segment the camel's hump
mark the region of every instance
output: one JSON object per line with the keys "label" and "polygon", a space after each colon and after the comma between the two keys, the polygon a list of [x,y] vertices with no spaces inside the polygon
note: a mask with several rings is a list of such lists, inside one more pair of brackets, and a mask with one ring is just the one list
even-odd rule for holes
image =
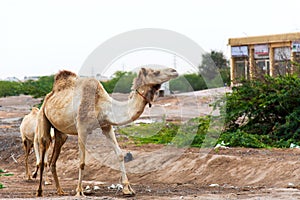
{"label": "camel's hump", "polygon": [[70,71],[64,70],[60,71],[55,75],[55,81],[58,81],[62,79],[64,80],[70,77],[70,76],[75,77],[76,77],[78,76],[74,73]]}
{"label": "camel's hump", "polygon": [[53,91],[60,91],[71,87],[74,86],[74,82],[77,77],[78,76],[74,73],[70,71],[65,70],[61,70],[63,71],[60,71],[55,75],[54,80]]}

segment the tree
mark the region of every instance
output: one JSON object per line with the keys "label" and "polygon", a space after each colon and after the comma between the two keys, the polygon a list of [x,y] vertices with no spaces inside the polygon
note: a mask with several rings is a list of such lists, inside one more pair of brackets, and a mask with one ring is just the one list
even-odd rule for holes
{"label": "tree", "polygon": [[129,93],[131,90],[132,83],[134,78],[136,77],[136,73],[129,72],[117,71],[116,73],[115,71],[114,77],[110,80],[106,82],[101,82],[103,86],[108,93],[120,92],[121,93]]}
{"label": "tree", "polygon": [[[222,51],[215,51],[213,50],[209,53],[203,54],[202,57],[202,62],[200,66],[199,67],[199,73],[207,78],[211,79],[215,78],[215,75],[220,72],[226,70],[230,71],[229,70],[229,62],[225,57]],[[223,79],[226,77],[222,77]]]}
{"label": "tree", "polygon": [[172,91],[187,92],[195,91],[200,90],[207,89],[206,83],[204,81],[201,75],[195,73],[193,74],[185,74],[180,76],[175,79],[170,80],[170,88]]}

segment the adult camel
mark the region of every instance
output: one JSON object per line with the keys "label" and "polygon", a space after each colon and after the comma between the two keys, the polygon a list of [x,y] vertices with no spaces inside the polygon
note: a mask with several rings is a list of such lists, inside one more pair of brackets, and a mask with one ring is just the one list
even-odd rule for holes
{"label": "adult camel", "polygon": [[178,76],[176,70],[170,68],[162,69],[151,69],[141,68],[136,78],[134,79],[132,89],[128,101],[120,102],[111,98],[100,83],[95,78],[82,78],[69,71],[61,71],[56,75],[52,91],[46,96],[38,116],[38,127],[41,159],[40,160],[40,180],[37,192],[37,196],[42,196],[42,182],[44,166],[44,157],[51,140],[50,134],[50,128],[53,127],[55,132],[55,142],[52,157],[50,162],[50,166],[56,186],[58,195],[64,193],[59,183],[56,171],[56,162],[59,156],[61,148],[67,138],[67,134],[74,135],[78,135],[79,155],[80,162],[79,165],[79,178],[76,191],[78,196],[83,196],[82,180],[85,163],[85,148],[87,135],[100,126],[102,133],[109,139],[118,157],[122,176],[123,194],[128,195],[136,194],[130,185],[126,174],[123,154],[117,142],[113,128],[114,125],[123,125],[131,122],[137,119],[142,113],[147,103],[150,106],[156,92],[160,87],[161,84],[169,80]]}

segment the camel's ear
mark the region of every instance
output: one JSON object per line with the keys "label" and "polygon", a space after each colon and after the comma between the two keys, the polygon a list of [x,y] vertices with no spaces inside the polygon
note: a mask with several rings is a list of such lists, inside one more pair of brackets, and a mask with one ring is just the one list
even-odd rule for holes
{"label": "camel's ear", "polygon": [[145,77],[147,74],[147,70],[145,68],[141,68],[141,71]]}

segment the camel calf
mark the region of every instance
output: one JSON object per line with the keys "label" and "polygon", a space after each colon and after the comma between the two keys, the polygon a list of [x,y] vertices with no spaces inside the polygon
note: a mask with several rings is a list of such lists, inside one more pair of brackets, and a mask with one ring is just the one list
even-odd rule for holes
{"label": "camel calf", "polygon": [[[33,174],[33,178],[37,178],[36,177],[38,170],[38,165],[40,161],[39,151],[38,150],[39,146],[37,137],[36,133],[37,123],[37,116],[39,112],[39,108],[33,107],[30,113],[24,117],[20,126],[20,131],[22,139],[22,141],[25,153],[25,166],[26,178],[29,180],[33,179],[32,178],[30,172],[29,173],[28,158],[29,154],[33,146],[34,146],[37,166],[35,171]],[[46,178],[45,184],[50,184],[47,175]],[[49,153],[46,153],[45,158],[45,163],[49,163],[47,161],[47,154]]]}

